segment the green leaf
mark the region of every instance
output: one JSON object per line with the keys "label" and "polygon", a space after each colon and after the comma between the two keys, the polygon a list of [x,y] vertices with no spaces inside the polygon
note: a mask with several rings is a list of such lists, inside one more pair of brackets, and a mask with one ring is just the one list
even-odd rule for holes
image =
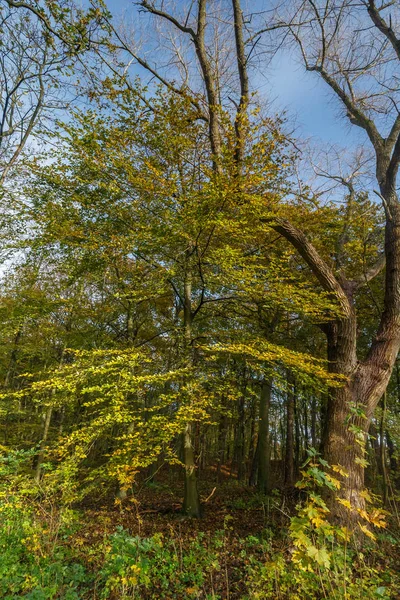
{"label": "green leaf", "polygon": [[330,558],[329,554],[327,550],[324,546],[319,549],[313,545],[307,548],[307,555],[314,560],[320,565],[326,567],[328,570],[330,566]]}

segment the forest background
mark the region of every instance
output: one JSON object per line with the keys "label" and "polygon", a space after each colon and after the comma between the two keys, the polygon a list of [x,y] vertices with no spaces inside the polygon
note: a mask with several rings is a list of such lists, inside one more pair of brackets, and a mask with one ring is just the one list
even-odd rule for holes
{"label": "forest background", "polygon": [[[1,329],[0,590],[3,598],[399,598],[399,490],[400,206],[397,187],[400,156],[399,71],[400,49],[399,2],[339,0],[247,4],[238,0],[134,3],[119,19],[120,4],[2,0],[0,58]],[[325,142],[306,140],[290,114],[274,102],[282,79],[303,72],[313,87],[312,118],[304,119],[324,134]],[[284,61],[281,76],[269,77],[278,59]],[[301,107],[302,77],[297,76]]]}

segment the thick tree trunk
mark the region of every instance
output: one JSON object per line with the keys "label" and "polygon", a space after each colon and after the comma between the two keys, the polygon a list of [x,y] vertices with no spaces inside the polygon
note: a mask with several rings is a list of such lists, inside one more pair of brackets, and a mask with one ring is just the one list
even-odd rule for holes
{"label": "thick tree trunk", "polygon": [[[328,405],[328,412],[327,433],[324,450],[324,457],[330,465],[337,465],[343,468],[349,474],[341,479],[341,489],[334,493],[329,505],[333,516],[338,518],[343,524],[353,520],[358,520],[357,509],[365,509],[365,501],[361,494],[364,488],[364,468],[361,462],[364,458],[362,448],[365,441],[366,429],[365,420],[361,419],[350,418],[350,411],[356,400],[351,391],[350,386],[347,385],[334,391]],[[355,511],[351,512],[344,506],[333,500],[336,495],[341,498],[349,501]],[[350,430],[350,424],[360,429],[358,436]]]}
{"label": "thick tree trunk", "polygon": [[[363,408],[363,399],[358,397],[358,387],[354,384],[353,375],[357,368],[356,345],[357,338],[356,323],[356,316],[353,308],[348,318],[329,324],[326,329],[327,336],[329,369],[331,373],[345,375],[348,379],[344,385],[330,390],[327,407],[326,422],[326,432],[323,448],[324,457],[330,465],[337,465],[345,469],[348,475],[341,478],[341,489],[331,495],[330,502],[330,508],[333,515],[343,523],[347,523],[358,519],[357,509],[364,509],[365,501],[361,494],[364,487],[364,467],[362,466],[363,452],[368,425],[366,419],[353,414],[352,409],[356,406]],[[344,500],[348,500],[355,510],[351,511],[341,504],[335,501],[336,495]],[[352,304],[351,293],[348,300]]]}
{"label": "thick tree trunk", "polygon": [[[323,289],[334,297],[343,316],[325,327],[328,340],[328,355],[330,372],[347,377],[347,382],[340,388],[334,388],[330,391],[323,447],[326,460],[331,464],[340,464],[348,470],[348,477],[342,477],[342,484],[338,495],[352,503],[351,521],[357,519],[357,509],[365,508],[361,492],[364,485],[363,451],[369,424],[379,401],[385,392],[400,348],[400,203],[396,192],[400,158],[400,115],[396,116],[388,137],[383,138],[372,120],[346,91],[334,76],[324,69],[324,64],[318,64],[318,72],[343,103],[352,122],[366,131],[374,149],[376,160],[376,179],[385,212],[385,237],[384,262],[380,259],[369,269],[352,281],[346,280],[341,267],[336,274],[303,232],[288,221],[279,217],[266,219],[272,228],[286,238],[299,253],[315,275]],[[356,289],[369,281],[379,273],[385,264],[385,285],[383,307],[378,328],[366,357],[362,362],[357,359],[357,323],[353,297]],[[331,509],[343,524],[349,522],[349,510],[337,503]],[[393,46],[392,29],[378,27],[379,17],[375,15],[374,25],[385,34]],[[356,414],[355,408],[364,412],[364,417]],[[397,56],[400,56],[396,39],[395,47]]]}

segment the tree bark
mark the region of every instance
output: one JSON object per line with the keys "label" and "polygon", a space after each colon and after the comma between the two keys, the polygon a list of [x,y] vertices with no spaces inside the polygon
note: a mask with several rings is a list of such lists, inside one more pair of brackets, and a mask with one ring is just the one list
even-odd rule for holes
{"label": "tree bark", "polygon": [[237,473],[237,477],[238,481],[243,481],[245,473],[245,401],[247,385],[246,375],[244,375],[243,391],[240,395],[237,406],[238,410],[238,417],[236,429],[236,438],[235,442]]}
{"label": "tree bark", "polygon": [[40,449],[37,458],[35,471],[35,475],[34,480],[35,478],[36,483],[40,483],[42,464],[44,456],[44,452],[48,437],[53,409],[50,405],[47,410],[45,414],[42,440],[40,444]]}
{"label": "tree bark", "polygon": [[218,445],[217,468],[217,482],[220,483],[221,479],[221,468],[225,461],[226,448],[227,438],[227,416],[221,413],[220,417],[218,429]]}
{"label": "tree bark", "polygon": [[192,440],[193,438],[192,427],[192,423],[187,423],[183,434],[184,450],[185,479],[184,482],[184,494],[183,511],[187,516],[192,517],[199,518],[201,514],[201,510],[200,501],[197,484],[196,468],[194,452]]}

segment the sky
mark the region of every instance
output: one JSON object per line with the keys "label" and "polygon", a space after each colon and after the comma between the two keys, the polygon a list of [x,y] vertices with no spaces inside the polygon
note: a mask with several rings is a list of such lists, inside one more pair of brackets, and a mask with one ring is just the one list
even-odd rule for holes
{"label": "sky", "polygon": [[[348,148],[354,147],[365,141],[364,133],[350,124],[342,114],[340,103],[329,90],[327,86],[316,73],[307,73],[295,53],[283,50],[276,55],[272,62],[253,82],[253,88],[258,90],[271,103],[271,110],[279,112],[286,110],[289,123],[295,126],[295,137],[303,139],[310,139],[318,145],[332,144]],[[118,18],[125,14],[128,19],[132,12],[133,0],[108,0],[107,4],[113,15]],[[252,0],[252,6],[260,5],[261,0]]]}
{"label": "sky", "polygon": [[264,85],[268,86],[275,106],[282,109],[287,109],[289,119],[293,119],[297,127],[299,137],[312,138],[316,141],[347,146],[351,143],[355,145],[363,140],[364,134],[349,123],[341,111],[341,104],[317,74],[307,72],[294,54],[283,50],[273,61],[266,73],[265,82],[261,88],[262,92]]}

